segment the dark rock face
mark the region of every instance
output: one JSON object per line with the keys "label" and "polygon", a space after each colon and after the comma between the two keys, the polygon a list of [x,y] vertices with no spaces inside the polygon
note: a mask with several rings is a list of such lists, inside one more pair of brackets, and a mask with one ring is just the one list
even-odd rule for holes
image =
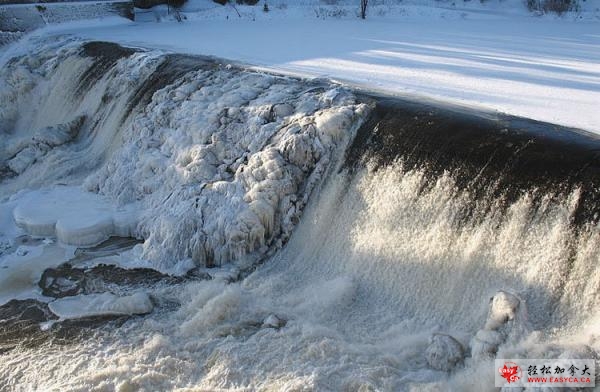
{"label": "dark rock face", "polygon": [[75,268],[68,264],[63,264],[62,266],[45,270],[40,280],[39,285],[42,290],[43,295],[56,298],[61,298],[81,294],[102,293],[108,291],[117,292],[125,289],[130,290],[142,287],[150,287],[159,283],[170,284],[180,283],[185,279],[163,274],[155,270],[146,268],[125,269],[112,265],[102,264],[89,269]]}
{"label": "dark rock face", "polygon": [[78,88],[78,93],[80,94],[88,90],[95,83],[103,77],[109,70],[115,66],[118,60],[130,56],[137,51],[130,48],[126,48],[114,43],[94,41],[86,43],[82,46],[81,55],[92,58],[94,62],[82,76]]}
{"label": "dark rock face", "polygon": [[12,300],[4,305],[0,306],[0,353],[10,350],[20,345],[27,347],[33,347],[47,340],[48,336],[40,329],[40,323],[58,319],[58,317],[51,312],[46,304],[35,300],[30,299],[28,300]]}
{"label": "dark rock face", "polygon": [[129,316],[105,316],[91,317],[72,320],[66,320],[58,322],[58,317],[50,311],[47,304],[33,299],[13,300],[0,307],[0,355],[17,347],[32,348],[45,344],[57,344],[61,345],[72,344],[80,339],[88,338],[102,327],[111,328],[117,328],[130,318]]}

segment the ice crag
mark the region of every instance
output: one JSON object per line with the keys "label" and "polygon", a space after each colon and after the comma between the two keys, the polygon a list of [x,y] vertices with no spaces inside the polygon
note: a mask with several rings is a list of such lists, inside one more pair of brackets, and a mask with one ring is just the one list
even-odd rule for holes
{"label": "ice crag", "polygon": [[19,201],[13,212],[15,223],[32,235],[39,236],[55,237],[63,244],[79,246],[91,246],[96,245],[112,236],[120,236],[125,237],[132,236],[136,222],[136,213],[131,205],[117,210],[108,199],[99,195],[82,191],[79,187],[58,186],[52,188],[29,192],[21,196]]}
{"label": "ice crag", "polygon": [[[100,206],[85,206],[86,211],[105,211],[77,217],[80,226],[59,211],[72,215],[76,208],[53,208],[52,203],[39,200],[29,207],[38,216],[52,215],[47,227],[38,233],[37,221],[22,206],[15,211],[16,223],[37,235],[57,235],[63,243],[90,246],[111,235],[128,235],[145,239],[141,257],[152,262],[157,269],[168,270],[184,260],[193,260],[195,265],[212,266],[234,261],[245,267],[285,242],[297,222],[311,192],[324,176],[338,147],[345,145],[367,114],[369,108],[347,90],[327,83],[310,83],[297,79],[250,72],[200,58],[130,50],[106,43],[74,43],[71,39],[66,46],[58,43],[38,44],[38,50],[13,61],[0,75],[0,83],[9,85],[0,101],[7,104],[0,110],[0,129],[7,137],[0,147],[0,160],[13,174],[5,190],[52,185],[58,181],[75,185],[83,181],[85,190],[102,195]],[[113,211],[131,211],[122,217]]]}
{"label": "ice crag", "polygon": [[250,252],[264,253],[271,245],[280,246],[296,223],[311,191],[325,173],[336,146],[350,135],[353,127],[366,112],[366,106],[355,102],[354,97],[342,89],[322,87],[306,90],[306,85],[294,80],[227,69],[195,71],[154,94],[152,101],[125,132],[121,149],[102,168],[84,183],[88,190],[105,194],[122,204],[140,201],[144,210],[137,228],[139,236],[145,238],[143,257],[167,263],[191,257],[196,264],[210,266],[241,259]]}

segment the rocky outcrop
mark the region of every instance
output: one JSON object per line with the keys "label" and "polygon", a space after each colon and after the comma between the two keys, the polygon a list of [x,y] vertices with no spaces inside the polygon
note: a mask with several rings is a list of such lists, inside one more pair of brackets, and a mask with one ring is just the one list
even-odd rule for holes
{"label": "rocky outcrop", "polygon": [[161,283],[168,284],[180,283],[185,279],[164,274],[152,269],[144,268],[125,269],[117,266],[101,264],[90,268],[76,268],[67,263],[57,268],[52,268],[45,270],[40,280],[39,285],[42,290],[42,294],[49,297],[60,298],[82,294],[102,293],[108,291],[118,292],[123,290],[130,291],[142,287],[154,286]]}

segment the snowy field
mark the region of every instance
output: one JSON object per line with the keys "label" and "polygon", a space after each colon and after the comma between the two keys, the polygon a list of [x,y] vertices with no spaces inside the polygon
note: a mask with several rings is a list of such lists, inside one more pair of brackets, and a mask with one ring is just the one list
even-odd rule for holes
{"label": "snowy field", "polygon": [[39,36],[67,33],[91,39],[105,40],[143,47],[158,48],[168,51],[217,56],[275,72],[331,79],[366,89],[426,100],[437,100],[502,112],[584,129],[600,133],[600,38],[600,22],[597,2],[589,0],[585,3],[587,12],[560,17],[552,15],[537,16],[526,11],[520,1],[490,2],[483,6],[476,2],[468,3],[459,10],[445,2],[446,7],[398,6],[374,6],[364,22],[355,16],[357,7],[307,5],[302,2],[283,5],[276,1],[269,2],[271,11],[265,14],[260,7],[238,6],[239,16],[233,8],[220,6],[208,1],[193,2],[184,9],[187,20],[181,23],[164,19],[158,23],[152,19],[160,16],[160,10],[154,14],[140,13],[137,18],[146,22],[133,22],[112,20],[56,26],[34,33]]}

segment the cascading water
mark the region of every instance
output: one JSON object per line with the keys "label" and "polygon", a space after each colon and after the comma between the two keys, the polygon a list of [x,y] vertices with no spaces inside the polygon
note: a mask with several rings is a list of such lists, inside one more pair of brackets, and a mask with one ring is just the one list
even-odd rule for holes
{"label": "cascading water", "polygon": [[[595,358],[600,350],[597,339],[600,274],[597,137],[510,117],[478,114],[356,94],[335,86],[249,72],[211,60],[126,49],[103,43],[42,42],[35,53],[13,61],[0,75],[3,107],[0,111],[3,207],[0,216],[4,228],[13,216],[23,227],[4,231],[3,263],[13,269],[19,259],[14,241],[20,230],[43,229],[38,214],[46,214],[48,199],[88,197],[95,224],[82,229],[59,213],[51,215],[50,226],[61,241],[93,245],[110,235],[131,235],[145,242],[117,256],[98,256],[117,264],[126,259],[170,273],[191,268],[211,280],[177,278],[143,286],[148,296],[129,302],[131,291],[105,284],[101,289],[119,297],[119,309],[155,307],[152,313],[70,335],[67,321],[41,326],[56,332],[47,340],[28,340],[0,355],[0,388],[11,390],[348,390],[473,390],[494,390],[494,356]],[[65,262],[57,255],[52,263],[31,269],[34,285],[45,269]],[[49,304],[58,312],[82,296],[69,297]],[[439,341],[455,350],[448,358],[436,352]],[[45,253],[63,245],[45,244]],[[74,268],[83,258],[71,258]],[[33,293],[42,302],[52,299]]]}

